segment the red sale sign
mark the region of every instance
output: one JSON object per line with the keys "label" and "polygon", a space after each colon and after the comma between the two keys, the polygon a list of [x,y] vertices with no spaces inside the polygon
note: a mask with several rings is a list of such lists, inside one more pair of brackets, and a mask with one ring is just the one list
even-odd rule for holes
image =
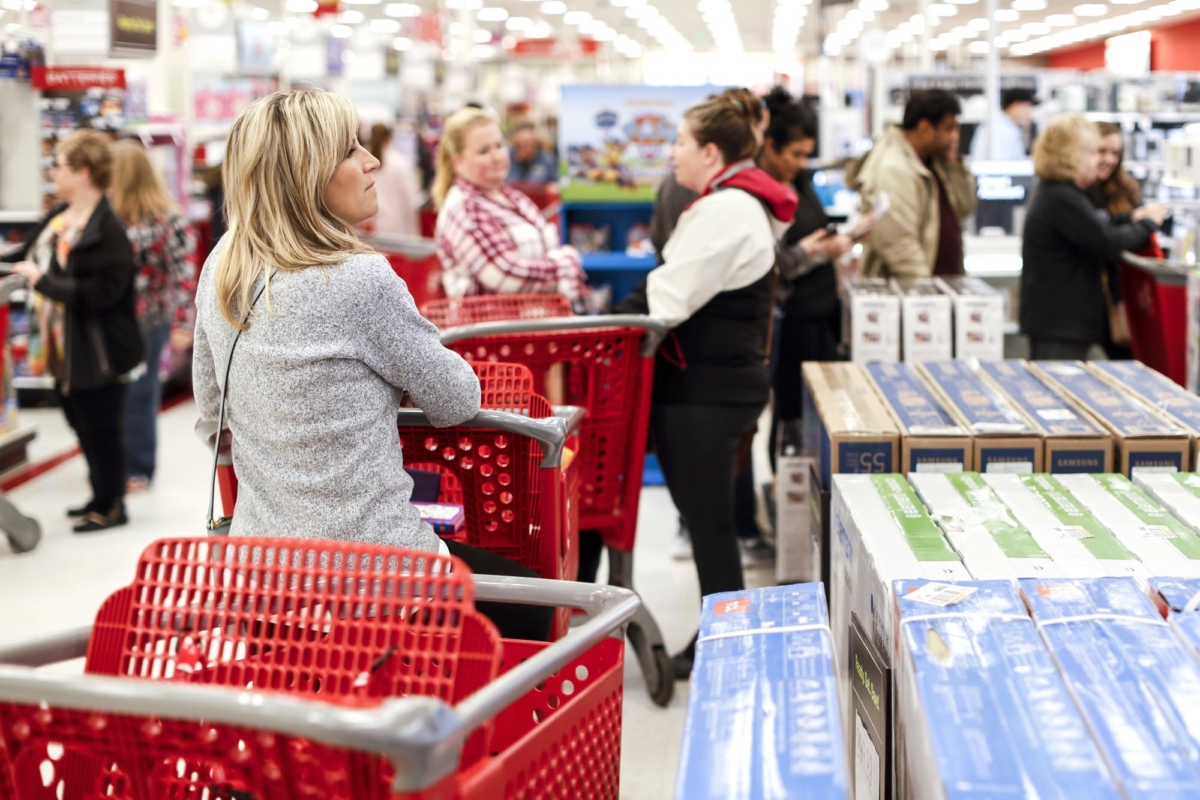
{"label": "red sale sign", "polygon": [[95,88],[119,88],[123,90],[126,86],[125,73],[123,69],[87,66],[64,66],[56,67],[34,66],[31,71],[31,84],[33,88],[58,91],[80,91]]}

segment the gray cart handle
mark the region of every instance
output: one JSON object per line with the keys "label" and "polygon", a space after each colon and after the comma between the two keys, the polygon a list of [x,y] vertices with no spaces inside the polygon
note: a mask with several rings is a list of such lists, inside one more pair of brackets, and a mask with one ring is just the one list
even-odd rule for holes
{"label": "gray cart handle", "polygon": [[146,715],[183,721],[196,720],[272,731],[338,747],[383,755],[397,768],[394,791],[417,791],[431,786],[457,770],[463,743],[469,734],[610,635],[623,637],[623,627],[641,607],[641,599],[631,590],[565,581],[475,575],[476,600],[578,608],[590,614],[588,621],[453,707],[434,697],[406,697],[387,700],[374,709],[357,710],[313,700],[227,688],[87,675],[75,676],[37,671],[30,668],[85,655],[90,627],[24,643],[0,647],[0,701],[113,714]]}
{"label": "gray cart handle", "polygon": [[436,240],[414,235],[383,234],[371,237],[366,241],[383,254],[394,253],[409,258],[419,259],[428,257],[437,253]]}
{"label": "gray cart handle", "polygon": [[0,280],[0,303],[7,304],[16,292],[22,290],[27,289],[28,285],[24,278],[18,275],[9,275]]}
{"label": "gray cart handle", "polygon": [[[558,416],[544,419],[533,419],[509,412],[489,410],[481,410],[471,419],[455,427],[490,428],[536,439],[542,444],[545,452],[541,467],[557,467],[561,465],[563,449],[567,438],[577,426],[573,417],[563,418]],[[396,423],[401,427],[434,427],[421,409],[400,409]],[[216,433],[216,421],[201,419],[195,424],[195,433],[208,449],[213,446]],[[223,432],[218,464],[223,465],[232,465],[231,449],[232,439],[230,431],[227,427]]]}
{"label": "gray cart handle", "polygon": [[441,334],[441,343],[445,346],[461,341],[492,335],[507,335],[525,333],[554,332],[614,328],[639,328],[647,331],[642,343],[641,356],[652,357],[671,328],[661,321],[645,315],[601,315],[597,316],[577,316],[495,321],[478,323],[450,328]]}

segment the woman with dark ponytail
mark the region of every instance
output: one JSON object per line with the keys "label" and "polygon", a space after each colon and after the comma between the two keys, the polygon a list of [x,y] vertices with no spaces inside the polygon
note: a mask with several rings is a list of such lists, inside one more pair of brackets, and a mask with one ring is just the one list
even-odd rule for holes
{"label": "woman with dark ponytail", "polygon": [[[662,254],[664,261],[617,310],[628,313],[649,313],[674,329],[658,353],[651,416],[651,431],[668,490],[690,530],[701,595],[740,590],[744,583],[733,518],[735,465],[740,445],[764,408],[770,393],[766,356],[776,279],[775,242],[794,218],[797,202],[795,194],[755,166],[758,128],[766,117],[760,100],[746,89],[733,89],[708,99],[685,112],[672,153],[676,181],[700,196],[682,215]],[[690,676],[695,646],[695,639],[675,658],[677,678]]]}

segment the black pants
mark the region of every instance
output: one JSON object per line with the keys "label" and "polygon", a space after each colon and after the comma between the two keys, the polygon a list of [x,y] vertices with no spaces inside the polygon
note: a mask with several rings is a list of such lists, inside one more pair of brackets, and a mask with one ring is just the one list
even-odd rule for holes
{"label": "black pants", "polygon": [[784,316],[780,323],[778,362],[773,379],[773,394],[774,400],[771,433],[768,450],[771,465],[774,470],[776,459],[776,440],[781,422],[800,419],[802,414],[802,365],[807,362],[825,362],[842,360],[838,351],[840,318],[834,314],[826,317],[800,318],[793,314]]}
{"label": "black pants", "polygon": [[[491,620],[503,638],[539,641],[548,641],[552,630],[555,608],[512,603],[478,602],[477,609]],[[466,563],[473,573],[484,575],[535,578],[540,577],[536,572],[514,561],[475,547],[446,539],[445,543],[451,554]]]}
{"label": "black pants", "polygon": [[1030,337],[1031,360],[1086,360],[1092,345],[1088,343]]}
{"label": "black pants", "polygon": [[758,405],[731,406],[671,405],[653,407],[651,414],[651,426],[656,450],[668,490],[676,507],[688,524],[700,587],[701,596],[745,588],[734,522],[735,459],[742,436],[755,422],[763,409]]}
{"label": "black pants", "polygon": [[104,514],[110,513],[123,499],[125,491],[126,452],[123,427],[125,398],[127,389],[125,384],[115,383],[95,390],[73,391],[67,396],[57,387],[60,403],[69,424],[76,433],[88,467],[92,494],[89,510]]}

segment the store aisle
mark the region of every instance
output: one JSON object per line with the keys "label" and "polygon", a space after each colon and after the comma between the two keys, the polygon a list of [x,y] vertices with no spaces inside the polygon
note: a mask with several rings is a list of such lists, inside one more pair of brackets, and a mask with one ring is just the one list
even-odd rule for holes
{"label": "store aisle", "polygon": [[[9,496],[24,513],[37,517],[43,525],[43,541],[34,553],[14,557],[0,537],[0,643],[23,640],[59,630],[90,624],[99,605],[113,590],[128,583],[138,555],[150,541],[166,536],[200,535],[203,529],[209,464],[203,448],[192,433],[197,409],[189,402],[164,412],[160,418],[160,474],[152,491],[129,497],[130,526],[87,536],[74,535],[64,508],[86,498],[86,470],[82,458],[77,456],[14,490]],[[671,559],[677,523],[676,513],[664,488],[649,488],[644,491],[639,522],[635,583],[662,627],[672,652],[684,647],[698,620],[697,587],[693,564]],[[651,703],[632,652],[627,652],[621,798],[625,800],[665,800],[672,795],[687,698],[687,684],[678,684],[675,698],[668,709],[659,709]],[[39,460],[73,447],[74,441],[56,409],[22,412],[40,429],[33,456]],[[755,586],[770,578],[769,573],[749,573],[748,578]]]}

